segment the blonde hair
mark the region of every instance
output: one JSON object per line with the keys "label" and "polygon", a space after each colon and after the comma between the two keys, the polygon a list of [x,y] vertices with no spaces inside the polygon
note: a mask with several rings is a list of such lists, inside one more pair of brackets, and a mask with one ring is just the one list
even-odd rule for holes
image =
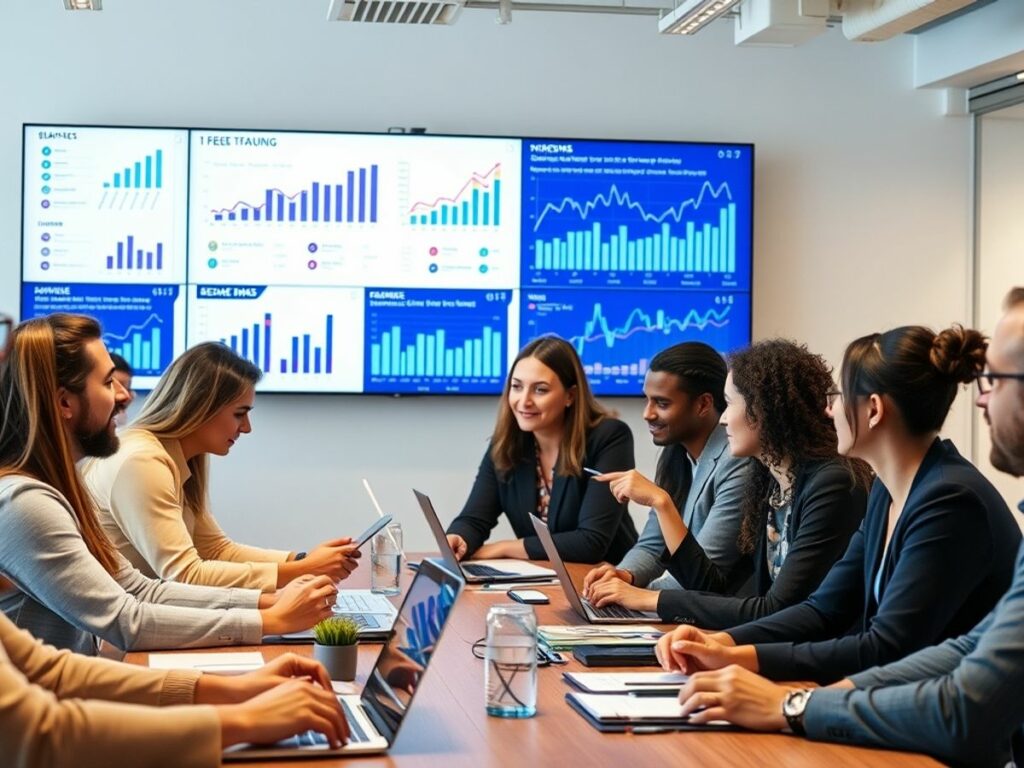
{"label": "blonde hair", "polygon": [[[239,398],[262,378],[262,371],[221,343],[205,342],[189,349],[174,361],[160,378],[131,427],[148,431],[158,438],[179,440],[192,434],[209,421],[223,408]],[[191,475],[184,485],[185,502],[194,514],[204,514],[207,508],[208,456],[202,454],[187,460]]]}
{"label": "blonde hair", "polygon": [[116,550],[100,527],[93,504],[75,467],[71,441],[66,432],[58,401],[58,389],[64,388],[77,395],[84,391],[85,383],[95,364],[86,347],[87,343],[101,338],[100,326],[93,318],[61,313],[20,323],[11,335],[7,359],[0,367],[0,477],[25,474],[52,486],[65,498],[76,518],[87,548],[109,574],[114,575],[119,568]]}
{"label": "blonde hair", "polygon": [[539,337],[522,348],[510,367],[503,390],[490,449],[492,461],[499,473],[506,474],[534,451],[533,435],[521,430],[508,404],[512,376],[518,361],[532,357],[551,369],[567,391],[576,388],[575,396],[566,410],[564,426],[556,472],[560,474],[577,476],[581,475],[586,446],[587,433],[609,415],[597,402],[593,395],[578,355],[574,347],[564,339],[553,335]]}

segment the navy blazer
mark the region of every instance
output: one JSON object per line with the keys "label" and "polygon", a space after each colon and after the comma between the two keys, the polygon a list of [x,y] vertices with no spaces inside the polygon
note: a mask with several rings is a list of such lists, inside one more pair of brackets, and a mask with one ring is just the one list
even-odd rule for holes
{"label": "navy blazer", "polygon": [[[774,613],[803,600],[817,588],[829,570],[842,555],[864,515],[867,493],[854,480],[846,464],[834,459],[808,463],[799,470],[795,481],[788,535],[789,551],[774,582],[770,577],[767,565],[767,527],[762,529],[752,558],[745,558],[740,565],[728,570],[720,568],[710,559],[692,535],[687,535],[669,560],[668,570],[685,589],[661,590],[657,610],[663,622],[694,624],[706,629],[724,629]],[[741,598],[733,595],[749,576],[753,568],[755,596]]]}
{"label": "navy blazer", "polygon": [[[770,678],[831,683],[853,673],[900,659],[919,649],[970,631],[993,607],[1010,585],[1021,534],[1008,506],[990,482],[947,441],[936,439],[919,467],[882,562],[891,496],[880,480],[875,480],[863,526],[854,536],[846,553],[807,601],[771,616],[728,631],[737,644],[756,644],[760,673]],[[879,601],[875,597],[875,582],[880,568]]]}
{"label": "navy blazer", "polygon": [[[547,523],[559,552],[567,562],[595,563],[607,560],[618,562],[637,540],[637,531],[625,504],[618,504],[605,483],[595,482],[589,474],[583,472],[577,477],[556,474],[551,491]],[[537,485],[536,462],[534,455],[525,458],[505,476],[497,472],[488,449],[484,454],[470,495],[463,509],[448,528],[448,534],[458,534],[467,542],[469,556],[484,543],[504,511],[517,538],[521,538],[530,559],[545,560],[546,556],[530,521],[537,508]],[[617,419],[606,418],[588,432],[583,465],[604,472],[627,470],[635,467],[632,433],[627,425]]]}

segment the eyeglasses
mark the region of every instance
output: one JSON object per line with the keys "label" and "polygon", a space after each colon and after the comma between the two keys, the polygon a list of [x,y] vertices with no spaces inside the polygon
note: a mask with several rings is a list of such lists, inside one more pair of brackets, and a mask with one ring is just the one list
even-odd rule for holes
{"label": "eyeglasses", "polygon": [[992,390],[995,380],[1000,379],[1019,380],[1024,381],[1024,373],[999,373],[988,371],[984,371],[976,374],[975,379],[978,389],[980,395],[988,394]]}
{"label": "eyeglasses", "polygon": [[831,409],[834,405],[837,400],[842,397],[842,392],[837,389],[835,390],[831,390],[826,393],[826,401],[827,407]]}

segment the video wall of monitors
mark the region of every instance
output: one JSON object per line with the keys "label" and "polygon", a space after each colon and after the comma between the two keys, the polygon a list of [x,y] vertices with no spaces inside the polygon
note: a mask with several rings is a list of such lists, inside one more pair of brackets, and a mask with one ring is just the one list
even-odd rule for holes
{"label": "video wall of monitors", "polygon": [[601,395],[639,395],[649,360],[658,350],[682,340],[701,340],[726,353],[750,341],[753,146],[738,144],[42,125],[24,126],[22,318],[64,310],[93,315],[102,323],[105,343],[135,367],[137,387],[148,390],[173,358],[199,341],[221,341],[263,369],[262,392],[490,394],[500,393],[509,362],[524,343],[542,334],[559,334],[576,346],[594,390]]}

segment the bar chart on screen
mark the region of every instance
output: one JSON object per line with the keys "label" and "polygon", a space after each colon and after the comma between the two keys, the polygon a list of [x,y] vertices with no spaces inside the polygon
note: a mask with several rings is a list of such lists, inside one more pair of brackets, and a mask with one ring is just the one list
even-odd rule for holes
{"label": "bar chart on screen", "polygon": [[543,166],[531,165],[524,176],[523,241],[523,283],[540,286],[688,288],[748,290],[750,280],[750,207],[749,162],[745,163],[742,150],[700,145],[681,147],[633,144],[624,155],[620,146],[601,142],[574,142],[563,146],[569,151],[552,158]]}
{"label": "bar chart on screen", "polygon": [[364,362],[365,378],[364,390],[368,392],[491,392],[503,379],[508,353],[509,310],[514,300],[513,291],[443,291],[382,288],[366,288],[367,345]]}
{"label": "bar chart on screen", "polygon": [[26,284],[23,293],[23,314],[26,318],[57,312],[69,312],[88,315],[97,319],[101,325],[103,341],[109,351],[119,353],[129,362],[138,378],[137,388],[148,390],[177,354],[184,350],[183,339],[184,313],[175,309],[182,291],[179,285],[109,284]]}
{"label": "bar chart on screen", "polygon": [[746,297],[740,294],[720,292],[610,290],[586,293],[571,289],[524,290],[521,314],[522,343],[545,334],[555,333],[570,341],[579,353],[589,380],[611,394],[633,395],[639,393],[651,358],[662,349],[683,341],[703,341],[724,354],[749,343],[750,321]]}
{"label": "bar chart on screen", "polygon": [[362,289],[325,287],[318,289],[277,286],[227,285],[190,285],[189,304],[189,345],[209,340],[220,342],[261,369],[264,376],[258,388],[269,388],[275,391],[314,391],[329,387],[342,391],[358,391],[362,381],[361,337],[362,331]]}

